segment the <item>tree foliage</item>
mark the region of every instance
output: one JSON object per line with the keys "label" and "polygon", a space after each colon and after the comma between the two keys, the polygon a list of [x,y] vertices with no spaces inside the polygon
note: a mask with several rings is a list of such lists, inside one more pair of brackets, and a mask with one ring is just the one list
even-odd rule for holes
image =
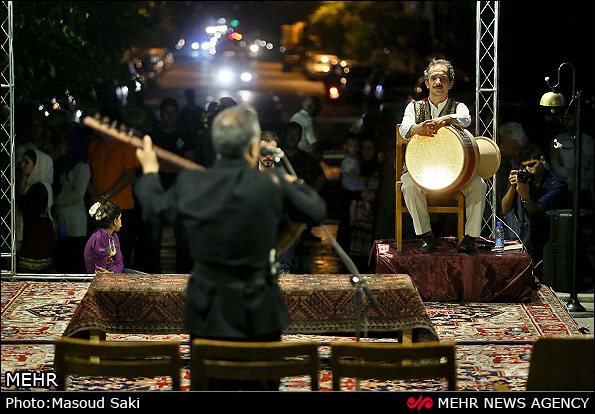
{"label": "tree foliage", "polygon": [[131,83],[130,74],[121,61],[124,51],[129,47],[134,45],[148,32],[155,27],[157,17],[142,11],[147,9],[149,2],[106,2],[36,1],[30,2],[20,1],[14,3],[13,14],[13,30],[14,36],[13,47],[15,74],[15,92],[19,100],[41,100],[63,95],[67,91],[78,97],[88,96],[96,79],[102,78],[125,84]]}
{"label": "tree foliage", "polygon": [[323,39],[324,46],[343,56],[358,59],[366,59],[372,49],[381,49],[395,43],[400,35],[410,30],[411,24],[404,25],[403,12],[403,4],[399,2],[353,1],[323,1],[320,6],[309,18],[312,30],[318,38]]}
{"label": "tree foliage", "polygon": [[[388,49],[401,55],[406,60],[423,60],[433,54],[447,54],[452,59],[464,61],[467,56],[473,57],[475,53],[469,53],[469,47],[473,47],[474,31],[474,2],[460,2],[452,1],[436,2],[324,1],[309,17],[310,30],[319,40],[319,47],[336,53],[343,57],[364,60],[369,57],[371,51]],[[462,22],[473,22],[473,24],[462,24]]]}

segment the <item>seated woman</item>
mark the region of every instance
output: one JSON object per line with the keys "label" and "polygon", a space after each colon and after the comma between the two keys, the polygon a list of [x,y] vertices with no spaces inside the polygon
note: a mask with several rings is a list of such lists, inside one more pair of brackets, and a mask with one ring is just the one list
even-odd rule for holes
{"label": "seated woman", "polygon": [[96,220],[98,228],[90,237],[86,244],[84,252],[84,257],[87,273],[143,273],[141,272],[124,268],[123,257],[118,236],[116,232],[122,227],[122,216],[120,207],[115,203],[106,199],[105,201],[97,202],[89,209],[89,214]]}

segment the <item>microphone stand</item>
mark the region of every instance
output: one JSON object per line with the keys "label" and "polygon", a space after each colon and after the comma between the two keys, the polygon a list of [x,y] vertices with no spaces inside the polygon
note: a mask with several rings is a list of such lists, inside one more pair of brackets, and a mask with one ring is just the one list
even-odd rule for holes
{"label": "microphone stand", "polygon": [[[364,293],[374,308],[379,312],[379,305],[376,299],[372,294],[365,281],[362,277],[354,263],[344,250],[330,233],[323,223],[321,226],[332,244],[335,250],[344,264],[351,273],[350,278],[350,282],[355,288],[355,328],[356,342],[360,341],[362,325],[362,308]],[[291,164],[282,150],[278,150],[275,159],[276,164],[282,158],[285,167],[289,173],[297,178],[297,176]],[[357,377],[355,387],[356,391],[360,391],[360,381]]]}
{"label": "microphone stand", "polygon": [[363,300],[363,294],[365,294],[370,301],[373,307],[377,310],[379,310],[379,304],[367,286],[366,281],[361,276],[357,268],[351,259],[341,247],[333,236],[331,235],[326,226],[322,225],[322,227],[337,253],[350,272],[351,272],[350,279],[351,284],[356,287],[356,325],[355,329],[356,333],[356,341],[360,341],[361,321],[361,307]]}
{"label": "microphone stand", "polygon": [[573,204],[573,222],[572,220],[573,236],[572,244],[573,248],[572,269],[572,285],[570,294],[570,298],[566,305],[569,312],[586,312],[586,310],[579,300],[577,291],[578,267],[578,253],[580,229],[580,216],[581,212],[580,205],[581,175],[582,143],[582,135],[580,123],[581,109],[581,91],[574,93],[574,84],[573,87],[573,99],[577,99],[575,110],[575,131],[574,154],[574,181]]}
{"label": "microphone stand", "polygon": [[[582,147],[581,114],[581,91],[576,91],[576,72],[574,66],[568,62],[563,62],[558,69],[558,83],[551,89],[554,90],[559,86],[561,70],[563,66],[568,65],[572,70],[572,98],[566,111],[567,112],[575,100],[575,133],[573,145],[574,153],[574,186],[573,197],[572,220],[572,247],[573,251],[572,264],[572,282],[570,298],[566,305],[566,309],[572,313],[579,313],[586,312],[586,310],[579,300],[577,291],[578,269],[578,253],[580,229],[580,216],[581,212],[580,205],[581,175]],[[549,77],[546,80],[549,86]]]}
{"label": "microphone stand", "polygon": [[[354,263],[330,233],[327,228],[323,223],[322,227],[337,253],[342,261],[351,273],[350,278],[350,282],[356,288],[355,301],[355,327],[356,341],[359,341],[361,336],[361,309],[363,301],[363,295],[365,294],[375,309],[379,311],[379,305],[376,299],[372,294],[367,285],[365,280],[362,277]],[[293,176],[297,177],[294,170],[289,161],[282,151],[279,151],[277,157],[282,159],[285,167]]]}

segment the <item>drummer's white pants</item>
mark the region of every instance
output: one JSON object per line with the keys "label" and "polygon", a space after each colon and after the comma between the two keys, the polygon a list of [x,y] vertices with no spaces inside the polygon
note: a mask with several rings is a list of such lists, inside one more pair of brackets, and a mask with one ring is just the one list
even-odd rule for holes
{"label": "drummer's white pants", "polygon": [[[472,180],[459,190],[463,193],[465,200],[465,214],[466,218],[465,227],[465,234],[474,237],[479,237],[481,232],[481,224],[485,206],[487,185],[480,176],[474,175]],[[427,209],[427,202],[426,195],[428,191],[424,189],[414,182],[409,173],[407,171],[401,176],[402,186],[401,186],[405,203],[412,217],[416,235],[420,235],[431,230],[430,218]]]}

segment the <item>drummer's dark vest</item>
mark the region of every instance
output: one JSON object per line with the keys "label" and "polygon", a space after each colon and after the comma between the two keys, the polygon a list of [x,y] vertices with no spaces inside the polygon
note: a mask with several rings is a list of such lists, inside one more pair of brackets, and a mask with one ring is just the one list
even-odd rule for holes
{"label": "drummer's dark vest", "polygon": [[[414,102],[415,114],[415,123],[418,124],[425,121],[432,119],[430,105],[428,98],[418,101]],[[446,104],[440,113],[439,116],[447,115],[456,113],[456,109],[459,102],[456,101],[448,97]]]}

